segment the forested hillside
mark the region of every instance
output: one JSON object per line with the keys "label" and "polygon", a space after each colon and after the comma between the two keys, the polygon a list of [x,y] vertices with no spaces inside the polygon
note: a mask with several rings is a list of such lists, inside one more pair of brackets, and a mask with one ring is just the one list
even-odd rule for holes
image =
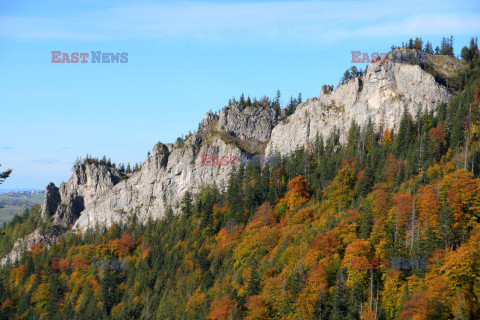
{"label": "forested hillside", "polygon": [[[220,192],[216,186],[207,187],[198,195],[186,194],[182,204],[182,215],[176,216],[170,208],[163,219],[140,223],[133,215],[129,223],[80,233],[66,232],[50,248],[37,243],[16,263],[0,269],[0,319],[436,319],[480,319],[480,57],[475,41],[466,52],[468,66],[452,80],[455,95],[448,105],[443,103],[434,114],[421,111],[414,117],[404,111],[398,132],[376,128],[371,123],[363,128],[352,122],[346,144],[341,145],[336,131],[327,137],[318,136],[315,143],[284,157],[274,166],[240,166],[231,174],[226,192]],[[26,234],[22,228],[23,220],[7,226],[1,232]],[[23,219],[30,223],[37,223],[38,210],[34,210],[35,217]],[[3,241],[3,248],[11,247],[11,241]]]}

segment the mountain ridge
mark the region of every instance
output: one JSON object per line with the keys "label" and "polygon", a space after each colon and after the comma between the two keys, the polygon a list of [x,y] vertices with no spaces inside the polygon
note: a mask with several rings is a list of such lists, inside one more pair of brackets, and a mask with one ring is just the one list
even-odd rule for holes
{"label": "mountain ridge", "polygon": [[[265,150],[259,153],[270,154],[278,153],[285,155],[300,147],[312,142],[318,131],[325,136],[336,127],[339,132],[341,141],[345,141],[345,137],[352,120],[365,127],[370,119],[375,125],[394,130],[399,124],[402,112],[405,110],[414,115],[419,111],[419,107],[424,105],[428,111],[432,111],[438,103],[447,103],[450,95],[433,77],[418,66],[389,62],[370,65],[364,75],[352,79],[331,92],[309,99],[298,106],[294,114],[287,117],[286,124],[276,122],[279,116],[272,108],[250,107],[242,107],[237,104],[223,108],[218,115],[205,115],[203,131],[187,138],[182,147],[170,148],[160,143],[153,149],[153,155],[145,161],[140,172],[133,174],[130,178],[112,186],[101,186],[105,193],[94,193],[98,196],[85,209],[74,224],[74,228],[83,230],[96,224],[107,227],[116,221],[125,220],[129,213],[137,212],[141,220],[163,216],[168,205],[172,206],[174,212],[178,212],[181,200],[186,191],[194,193],[209,184],[215,184],[223,191],[225,187],[231,167],[209,167],[201,165],[201,154],[207,154],[221,156],[240,156],[244,150],[227,139],[228,137],[242,141],[247,141],[247,144],[268,142]],[[66,183],[64,199],[70,197],[75,191],[76,183]],[[97,177],[90,177],[91,184],[96,184]],[[280,145],[288,145],[286,149],[276,149]],[[163,148],[162,154],[157,148]]]}
{"label": "mountain ridge", "polygon": [[[42,216],[55,226],[83,231],[94,226],[107,227],[117,222],[125,222],[135,214],[140,222],[163,217],[169,205],[176,214],[180,212],[181,201],[187,191],[194,194],[209,185],[215,185],[221,190],[225,190],[233,166],[202,166],[202,155],[206,154],[218,156],[240,156],[245,153],[286,155],[303,146],[309,146],[318,134],[325,137],[334,130],[338,131],[342,142],[352,122],[364,127],[371,120],[377,130],[396,130],[404,109],[414,115],[424,106],[431,113],[439,103],[448,103],[450,95],[445,88],[436,82],[434,77],[416,65],[388,62],[372,64],[362,76],[354,78],[334,90],[322,90],[319,97],[309,99],[299,105],[294,113],[281,121],[283,110],[279,111],[269,108],[233,105],[222,108],[219,115],[207,113],[197,134],[191,135],[183,142],[183,146],[158,143],[153,149],[153,155],[146,159],[141,170],[123,178],[118,171],[96,164],[74,165],[72,177],[58,188],[51,183],[45,190],[45,200],[42,206]],[[49,238],[38,231],[26,238],[30,242],[49,242]],[[17,241],[13,251],[2,262],[17,257],[22,241]]]}

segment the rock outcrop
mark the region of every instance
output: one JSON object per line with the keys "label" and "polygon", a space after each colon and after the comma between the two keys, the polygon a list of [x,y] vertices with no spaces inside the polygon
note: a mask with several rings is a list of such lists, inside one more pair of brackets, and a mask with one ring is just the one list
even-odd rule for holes
{"label": "rock outcrop", "polygon": [[42,217],[46,218],[52,216],[53,224],[66,227],[71,226],[78,218],[84,209],[92,205],[97,197],[106,192],[112,187],[118,183],[123,175],[114,168],[94,163],[89,164],[77,164],[72,169],[72,176],[66,183],[62,183],[58,189],[52,182],[47,186],[44,204],[42,206]]}
{"label": "rock outcrop", "polygon": [[[228,178],[234,164],[230,162],[214,162],[212,166],[204,163],[205,155],[229,158],[240,157],[246,152],[257,154],[264,152],[265,155],[277,153],[286,155],[298,148],[313,143],[318,133],[327,138],[334,129],[338,131],[341,141],[345,140],[350,125],[353,121],[364,127],[370,120],[378,128],[397,129],[404,109],[414,115],[422,108],[432,113],[439,103],[448,102],[450,96],[444,87],[435,82],[434,78],[416,65],[391,62],[385,63],[373,63],[364,74],[333,90],[332,86],[322,86],[319,98],[311,98],[297,106],[296,111],[284,120],[287,111],[258,107],[242,107],[236,104],[223,108],[219,114],[207,113],[198,134],[189,136],[184,142],[173,144],[158,143],[153,149],[153,155],[147,158],[140,171],[127,175],[111,167],[94,163],[75,165],[72,169],[72,177],[58,188],[51,182],[46,188],[45,200],[41,209],[42,217],[52,222],[54,231],[71,226],[78,231],[98,225],[107,227],[116,222],[126,221],[135,215],[139,221],[146,221],[148,217],[159,218],[163,216],[168,205],[177,213],[185,192],[198,193],[206,186],[215,184],[220,190],[225,190]],[[11,253],[4,258],[1,263],[18,258],[22,248],[28,248],[32,243],[46,241],[39,229],[23,239],[19,239]]]}
{"label": "rock outcrop", "polygon": [[[276,122],[276,112],[270,108],[252,107],[243,107],[233,105],[222,109],[219,116],[208,112],[203,122],[203,134],[191,135],[182,145],[157,143],[154,147],[152,154],[143,164],[140,171],[127,176],[104,165],[96,164],[75,165],[72,170],[72,177],[58,188],[51,184],[47,187],[46,200],[42,207],[42,217],[50,217],[54,226],[72,226],[80,230],[96,226],[108,226],[116,222],[125,221],[134,213],[140,221],[146,221],[147,217],[157,218],[162,217],[168,204],[177,212],[179,208],[186,190],[196,194],[206,186],[214,184],[221,190],[225,189],[230,172],[234,166],[239,165],[242,152],[236,143],[241,140],[266,143]],[[229,159],[236,156],[238,160],[234,164],[228,161],[214,165],[205,165],[202,161],[206,155]]]}
{"label": "rock outcrop", "polygon": [[416,64],[425,63],[430,63],[433,67],[433,69],[441,75],[445,77],[451,77],[453,76],[463,69],[467,67],[467,63],[465,61],[459,60],[452,56],[446,55],[437,55],[429,54],[425,52],[414,49],[396,48],[393,53],[388,56],[388,59],[395,62]]}
{"label": "rock outcrop", "polygon": [[443,87],[436,83],[433,77],[418,66],[390,62],[372,64],[363,76],[355,78],[334,90],[328,86],[322,87],[319,98],[312,98],[298,106],[295,113],[279,123],[278,118],[281,114],[270,108],[241,107],[237,104],[223,108],[219,114],[208,113],[202,123],[203,131],[195,135],[191,135],[180,145],[158,143],[153,150],[153,155],[147,158],[140,171],[127,176],[112,168],[97,164],[75,165],[69,181],[56,188],[53,184],[47,185],[45,202],[41,209],[44,217],[51,217],[54,225],[71,226],[80,231],[97,225],[108,226],[118,221],[126,221],[131,216],[136,215],[139,221],[146,221],[147,217],[157,218],[162,217],[168,204],[178,213],[185,192],[197,193],[205,186],[214,184],[222,190],[226,187],[232,164],[224,166],[208,166],[203,163],[204,155],[223,157],[240,157],[246,149],[240,146],[252,141],[266,147],[265,154],[278,152],[285,155],[300,147],[312,143],[318,133],[326,137],[334,130],[338,130],[343,141],[352,121],[363,126],[370,120],[378,127],[395,129],[399,124],[402,112],[406,110],[415,115],[421,107],[431,112],[438,104],[449,100],[449,95]]}
{"label": "rock outcrop", "polygon": [[148,217],[157,218],[162,217],[168,204],[171,205],[174,211],[178,211],[185,192],[198,193],[204,186],[216,184],[218,188],[225,189],[232,165],[220,166],[212,166],[202,165],[202,155],[209,155],[221,157],[240,157],[241,151],[236,147],[225,142],[217,134],[208,142],[194,136],[186,140],[183,147],[168,152],[165,145],[157,144],[152,156],[145,161],[140,171],[135,173],[127,179],[120,182],[106,192],[98,193],[98,197],[85,205],[85,209],[74,225],[75,229],[83,229],[97,225],[108,226],[115,222],[127,220],[132,214],[136,214],[139,221],[146,221]]}
{"label": "rock outcrop", "polygon": [[59,188],[54,185],[56,184],[50,183],[46,186],[45,192],[45,196],[44,201],[41,208],[41,215],[43,219],[49,218],[49,217],[57,211],[58,205],[59,205],[61,201],[61,197],[59,192]]}
{"label": "rock outcrop", "polygon": [[29,234],[22,238],[17,239],[17,240],[14,244],[12,249],[7,255],[2,258],[0,262],[0,266],[2,266],[9,262],[14,262],[21,257],[22,253],[30,249],[34,243],[46,243],[49,239],[46,238],[44,234],[41,233],[40,229],[36,229],[35,231]]}
{"label": "rock outcrop", "polygon": [[318,98],[312,98],[298,106],[295,113],[275,127],[272,132],[270,140],[265,150],[266,154],[278,153],[285,155],[300,147],[313,142],[319,133],[325,138],[329,136],[333,130],[337,130],[340,135],[341,142],[345,140],[349,127],[353,121],[362,126],[366,125],[370,119],[376,127],[396,129],[400,122],[402,113],[406,110],[411,114],[416,115],[421,108],[430,112],[441,102],[448,102],[450,96],[444,87],[440,86],[431,75],[425,72],[417,65],[412,65],[390,62],[386,63],[377,63],[370,65],[364,75],[353,79],[330,92],[328,88],[323,88]]}
{"label": "rock outcrop", "polygon": [[276,123],[277,117],[275,110],[271,108],[251,107],[252,106],[244,107],[236,104],[223,108],[220,113],[218,123],[218,129],[227,133],[237,138],[245,140],[269,141],[272,130]]}
{"label": "rock outcrop", "polygon": [[209,127],[213,125],[218,121],[219,117],[218,115],[212,113],[212,112],[208,112],[210,113],[207,113],[203,121],[203,125],[205,128]]}

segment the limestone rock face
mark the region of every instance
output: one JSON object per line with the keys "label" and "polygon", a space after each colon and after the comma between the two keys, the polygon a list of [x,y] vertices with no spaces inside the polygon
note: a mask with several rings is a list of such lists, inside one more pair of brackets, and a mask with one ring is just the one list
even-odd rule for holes
{"label": "limestone rock face", "polygon": [[[68,182],[61,185],[58,191],[60,199],[53,197],[55,185],[50,186],[52,196],[46,198],[44,205],[44,215],[53,215],[53,225],[72,226],[78,230],[96,226],[108,226],[117,221],[126,221],[128,217],[135,214],[140,221],[145,221],[148,217],[157,218],[162,217],[168,204],[173,207],[174,212],[178,212],[185,192],[197,193],[205,186],[215,184],[221,189],[225,188],[231,169],[240,163],[242,151],[234,144],[225,142],[219,135],[212,135],[212,131],[222,131],[240,139],[259,141],[268,141],[276,119],[276,112],[271,109],[233,106],[222,109],[219,116],[209,112],[203,121],[204,126],[210,133],[206,139],[192,135],[179,147],[173,144],[158,143],[154,146],[152,156],[145,161],[140,171],[124,177],[117,170],[96,164],[80,165],[74,166],[72,176]],[[201,163],[205,155],[214,156],[228,161],[207,166]],[[56,209],[52,210],[52,202],[57,203]],[[237,157],[237,161],[231,162],[232,157]]]}
{"label": "limestone rock face", "polygon": [[45,200],[42,206],[42,217],[46,218],[53,215],[53,224],[67,227],[72,225],[80,215],[84,208],[91,205],[97,196],[104,193],[120,181],[122,175],[115,169],[98,164],[77,164],[72,169],[72,176],[68,182],[61,184],[58,189],[52,182],[47,186]]}
{"label": "limestone rock face", "polygon": [[271,108],[251,107],[252,106],[242,107],[237,104],[222,108],[219,117],[218,130],[224,131],[239,139],[246,140],[268,141],[272,130],[276,123],[277,117],[275,110]]}
{"label": "limestone rock face", "polygon": [[[161,218],[169,204],[176,213],[180,211],[181,202],[186,191],[196,194],[205,186],[214,184],[224,191],[233,164],[210,166],[202,164],[205,155],[223,157],[241,157],[242,153],[235,141],[242,140],[246,142],[253,141],[268,144],[264,153],[271,154],[277,151],[284,155],[314,141],[317,133],[327,137],[334,130],[338,130],[343,141],[352,121],[364,127],[370,119],[377,128],[397,128],[404,108],[415,115],[420,107],[432,111],[438,104],[449,100],[449,95],[443,87],[437,84],[432,76],[424,72],[418,66],[389,62],[372,64],[363,76],[356,78],[334,90],[330,86],[323,87],[319,98],[312,98],[299,105],[294,114],[277,124],[278,118],[277,112],[270,108],[241,107],[237,104],[223,108],[218,115],[208,113],[202,123],[206,134],[191,135],[182,145],[158,143],[153,150],[153,155],[147,158],[140,171],[124,176],[114,169],[96,164],[74,166],[72,178],[68,182],[61,185],[58,191],[61,201],[56,197],[54,186],[47,187],[48,195],[43,206],[45,212],[53,214],[55,224],[68,225],[80,230],[97,225],[109,226],[116,221],[126,221],[135,214],[138,221],[146,221],[147,217]],[[227,137],[235,137],[231,142]],[[59,203],[54,213],[55,203]]]}
{"label": "limestone rock face", "polygon": [[214,124],[218,121],[219,117],[219,116],[210,112],[208,113],[207,113],[203,121],[203,123],[204,127],[208,127]]}
{"label": "limestone rock face", "polygon": [[399,125],[404,109],[415,116],[421,108],[431,111],[441,102],[448,102],[450,96],[444,87],[440,86],[431,75],[423,71],[420,66],[389,62],[387,63],[377,63],[370,65],[363,76],[355,78],[331,91],[325,88],[318,98],[311,98],[298,106],[295,113],[279,124],[273,129],[270,140],[265,150],[266,154],[278,153],[285,155],[300,147],[313,142],[318,134],[326,138],[331,134],[332,130],[337,130],[340,135],[340,140],[344,142],[352,121],[364,127],[370,119],[376,128],[382,128],[396,129]]}
{"label": "limestone rock face", "polygon": [[33,232],[29,234],[22,238],[17,239],[17,240],[14,244],[12,249],[7,255],[2,258],[0,262],[0,266],[4,265],[8,262],[14,262],[21,257],[22,253],[30,249],[34,243],[43,243],[45,244],[49,241],[45,237],[40,231],[40,229],[38,229]]}
{"label": "limestone rock face", "polygon": [[97,224],[108,226],[117,221],[126,221],[130,215],[136,214],[139,221],[146,221],[150,215],[153,219],[163,217],[167,204],[171,206],[177,213],[186,190],[194,194],[200,191],[204,186],[216,184],[221,190],[225,189],[230,170],[234,167],[230,164],[223,166],[210,166],[202,165],[202,155],[208,155],[221,157],[240,157],[241,153],[235,146],[227,144],[217,136],[209,143],[205,143],[200,139],[192,135],[182,148],[173,149],[167,156],[164,148],[160,146],[161,152],[153,152],[154,156],[148,158],[144,163],[141,170],[135,173],[127,179],[120,182],[106,192],[99,193],[99,197],[88,204],[75,224],[73,228],[82,229],[93,227]]}
{"label": "limestone rock face", "polygon": [[[148,217],[162,218],[168,204],[178,214],[185,191],[197,194],[205,186],[215,184],[220,190],[225,190],[229,175],[233,168],[232,157],[240,158],[247,144],[260,144],[260,154],[266,145],[265,154],[279,153],[286,155],[298,148],[313,143],[317,134],[322,134],[325,139],[335,129],[343,142],[353,121],[364,127],[370,119],[377,128],[397,129],[404,109],[415,115],[420,108],[432,112],[439,103],[448,101],[450,97],[445,88],[436,83],[433,77],[415,65],[388,62],[371,64],[363,76],[353,79],[334,90],[328,86],[322,87],[319,98],[311,98],[297,107],[295,113],[277,123],[286,114],[284,109],[278,113],[271,108],[241,107],[237,104],[223,108],[218,115],[208,113],[202,123],[205,134],[191,135],[182,145],[157,143],[153,150],[153,155],[147,158],[140,171],[126,175],[106,166],[98,164],[75,165],[72,169],[72,177],[58,188],[53,183],[47,186],[42,212],[43,219],[52,218],[54,226],[63,226],[81,230],[98,225],[107,227],[116,222],[125,221],[134,216],[141,222],[147,221]],[[18,257],[20,247],[45,240],[38,230],[18,242],[12,252],[1,262]],[[204,165],[205,155],[216,156],[220,159],[227,159],[224,165]]]}

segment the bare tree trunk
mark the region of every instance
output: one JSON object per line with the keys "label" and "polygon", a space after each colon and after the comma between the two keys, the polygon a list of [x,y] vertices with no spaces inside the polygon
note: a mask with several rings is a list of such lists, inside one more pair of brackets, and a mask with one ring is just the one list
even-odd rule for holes
{"label": "bare tree trunk", "polygon": [[285,319],[285,281],[286,283],[285,274],[285,263],[284,266],[284,271],[283,288],[282,292],[283,296],[283,300],[282,313],[282,319]]}
{"label": "bare tree trunk", "polygon": [[469,140],[470,136],[471,120],[471,106],[470,104],[469,111],[468,123],[466,140],[465,149],[465,155],[464,166],[464,170],[467,171],[467,166],[468,148]]}
{"label": "bare tree trunk", "polygon": [[414,237],[415,219],[415,195],[413,195],[413,199],[412,214],[411,231],[411,252],[413,252]]}
{"label": "bare tree trunk", "polygon": [[370,269],[370,310],[372,310],[373,294],[373,272],[371,267]]}
{"label": "bare tree trunk", "polygon": [[464,166],[464,171],[467,171],[467,164],[468,152],[469,136],[471,134],[467,133],[466,141],[465,145],[465,149]]}
{"label": "bare tree trunk", "polygon": [[398,207],[397,205],[396,215],[395,230],[394,243],[396,246],[398,231],[398,220],[399,218]]}
{"label": "bare tree trunk", "polygon": [[474,161],[475,149],[473,146],[472,151],[472,156],[471,163],[472,161],[471,170],[472,174],[474,174]]}

